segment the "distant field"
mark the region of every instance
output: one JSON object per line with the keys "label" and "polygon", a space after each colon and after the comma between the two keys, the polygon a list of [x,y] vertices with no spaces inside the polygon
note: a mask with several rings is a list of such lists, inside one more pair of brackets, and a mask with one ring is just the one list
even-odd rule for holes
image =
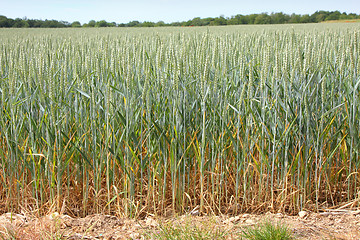
{"label": "distant field", "polygon": [[354,201],[351,206],[357,206],[360,187],[359,169],[360,165],[360,90],[360,24],[328,24],[290,25],[131,29],[125,28],[78,29],[0,29],[0,205],[4,211],[25,209],[39,213],[55,210],[77,216],[103,212],[133,217],[154,214],[182,213],[194,210],[206,213],[225,213],[278,211],[295,213],[304,208],[316,210]]}
{"label": "distant field", "polygon": [[335,20],[325,21],[322,23],[351,23],[360,22],[360,19],[345,19],[343,20]]}

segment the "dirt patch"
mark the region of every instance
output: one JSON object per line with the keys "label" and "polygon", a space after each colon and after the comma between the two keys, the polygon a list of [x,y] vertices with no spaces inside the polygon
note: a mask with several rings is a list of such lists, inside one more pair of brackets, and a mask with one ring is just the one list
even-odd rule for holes
{"label": "dirt patch", "polygon": [[[279,222],[288,226],[288,227],[292,232],[295,239],[356,239],[360,239],[360,216],[357,211],[355,215],[353,212],[343,212],[341,213],[331,213],[327,214],[309,213],[302,217],[296,216],[288,216],[281,214],[249,215],[242,215],[238,223],[235,223],[233,229],[240,229],[245,225],[254,225],[267,220],[275,223]],[[238,217],[235,217],[236,220]]]}
{"label": "dirt patch", "polygon": [[343,211],[341,212],[313,213],[302,212],[301,216],[289,216],[282,214],[271,214],[271,213],[260,215],[244,214],[232,217],[224,216],[195,216],[187,215],[170,218],[160,218],[156,219],[149,217],[143,220],[136,220],[123,218],[119,218],[115,216],[97,214],[88,216],[84,218],[72,218],[66,215],[60,215],[56,213],[40,218],[34,218],[30,217],[25,214],[15,214],[7,213],[0,216],[0,238],[23,239],[33,240],[42,239],[66,239],[70,240],[81,239],[145,239],[154,238],[154,233],[158,233],[162,230],[162,226],[169,225],[181,228],[187,226],[210,229],[215,229],[225,233],[225,239],[239,239],[241,232],[244,227],[250,227],[265,221],[270,221],[274,223],[281,223],[287,225],[292,232],[295,239],[360,239],[360,211]]}

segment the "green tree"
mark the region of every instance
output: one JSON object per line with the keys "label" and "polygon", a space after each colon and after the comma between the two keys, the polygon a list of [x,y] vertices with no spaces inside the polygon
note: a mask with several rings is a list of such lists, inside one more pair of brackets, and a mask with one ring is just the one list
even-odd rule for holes
{"label": "green tree", "polygon": [[317,15],[315,19],[316,22],[320,22],[325,21],[325,20],[327,16],[326,14],[322,13],[321,13]]}
{"label": "green tree", "polygon": [[136,21],[132,21],[126,24],[126,27],[133,27],[141,25],[140,24],[140,22],[135,20]]}
{"label": "green tree", "polygon": [[247,18],[247,24],[254,24],[255,22],[255,20],[258,15],[259,14],[251,14],[246,16]]}
{"label": "green tree", "polygon": [[310,16],[311,22],[320,22],[325,21],[325,20],[329,14],[329,12],[327,11],[316,11],[315,13]]}
{"label": "green tree", "polygon": [[347,15],[347,19],[359,19],[360,17],[360,15],[357,15],[353,13],[351,13]]}
{"label": "green tree", "polygon": [[326,18],[325,20],[339,20],[341,13],[338,11],[334,11],[336,12],[331,12]]}
{"label": "green tree", "polygon": [[[212,18],[208,18],[202,19],[198,17],[197,17],[193,19],[192,19],[190,24],[188,25],[199,26],[205,26],[210,24],[210,22],[214,19]],[[221,25],[220,23],[219,25]]]}
{"label": "green tree", "polygon": [[1,28],[5,28],[12,27],[13,23],[14,20],[1,15],[0,18],[0,26]]}
{"label": "green tree", "polygon": [[95,27],[96,23],[96,21],[94,20],[90,20],[87,25],[89,27]]}
{"label": "green tree", "polygon": [[46,19],[45,21],[41,21],[41,23],[40,27],[43,28],[58,28],[67,27],[67,25],[56,20],[48,20]]}
{"label": "green tree", "polygon": [[30,28],[37,28],[41,27],[42,21],[40,20],[28,19],[27,22],[28,23]]}
{"label": "green tree", "polygon": [[12,26],[12,27],[19,28],[25,28],[29,27],[29,25],[24,19],[16,18],[13,23]]}
{"label": "green tree", "polygon": [[220,25],[227,25],[227,19],[224,18],[224,16],[219,16],[221,17],[218,17],[211,21],[210,24],[211,25],[219,26]]}
{"label": "green tree", "polygon": [[155,23],[155,27],[162,27],[167,25],[162,21],[157,21],[159,22]]}
{"label": "green tree", "polygon": [[303,23],[308,23],[312,22],[310,16],[307,14],[303,15],[302,15],[300,19],[300,22]]}
{"label": "green tree", "polygon": [[349,19],[349,17],[346,12],[343,12],[339,17],[339,19]]}
{"label": "green tree", "polygon": [[180,26],[184,25],[180,22],[173,22],[168,25],[172,26]]}
{"label": "green tree", "polygon": [[155,23],[147,21],[144,22],[140,24],[142,28],[143,27],[154,27],[155,25]]}
{"label": "green tree", "polygon": [[290,20],[290,16],[285,14],[281,12],[277,13],[272,13],[270,17],[271,17],[271,23],[274,24],[282,24],[286,23]]}
{"label": "green tree", "polygon": [[242,15],[238,15],[240,25],[241,24],[249,24],[249,20],[248,16]]}
{"label": "green tree", "polygon": [[271,22],[271,17],[267,14],[265,13],[264,13],[257,15],[257,17],[255,19],[254,24],[270,24]]}
{"label": "green tree", "polygon": [[102,21],[97,21],[95,25],[95,27],[107,27],[108,25],[108,23],[104,20],[100,20]]}
{"label": "green tree", "polygon": [[71,23],[71,27],[76,27],[74,28],[81,27],[81,23],[78,21],[73,21],[75,22]]}
{"label": "green tree", "polygon": [[291,23],[300,23],[301,21],[301,16],[296,14],[292,14],[288,22]]}
{"label": "green tree", "polygon": [[241,19],[242,15],[238,14],[238,15],[233,16],[227,21],[228,25],[234,25],[243,24],[241,21]]}

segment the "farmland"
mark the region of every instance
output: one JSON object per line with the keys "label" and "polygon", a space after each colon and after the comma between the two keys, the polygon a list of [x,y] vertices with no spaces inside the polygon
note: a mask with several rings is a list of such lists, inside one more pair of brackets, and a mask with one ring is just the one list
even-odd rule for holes
{"label": "farmland", "polygon": [[355,208],[359,195],[360,103],[360,32],[358,23],[344,23],[298,25],[210,27],[206,28],[94,29],[0,29],[0,205],[5,211],[34,210],[41,212],[52,210],[78,216],[101,212],[133,217],[149,214],[161,215],[189,212],[194,210],[210,214],[276,211],[296,213],[302,209],[318,210],[347,203]]}

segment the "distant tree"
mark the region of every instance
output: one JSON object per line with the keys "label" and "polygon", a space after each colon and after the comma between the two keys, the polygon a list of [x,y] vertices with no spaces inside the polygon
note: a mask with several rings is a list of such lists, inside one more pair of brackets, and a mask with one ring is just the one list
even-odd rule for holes
{"label": "distant tree", "polygon": [[44,21],[40,20],[39,19],[37,25],[38,23],[39,27],[44,28],[63,28],[68,27],[71,25],[67,22],[60,21],[62,22],[60,22],[56,20],[47,20],[47,19]]}
{"label": "distant tree", "polygon": [[347,15],[347,19],[356,19],[360,18],[360,15],[357,15],[353,13],[351,13]]}
{"label": "distant tree", "polygon": [[108,25],[108,23],[104,20],[100,20],[102,21],[97,21],[95,25],[95,27],[107,27]]}
{"label": "distant tree", "polygon": [[239,24],[249,24],[249,20],[248,16],[242,15],[237,15],[237,16],[239,20]]}
{"label": "distant tree", "polygon": [[290,17],[290,18],[288,22],[291,23],[300,23],[301,21],[301,16],[296,14],[292,14]]}
{"label": "distant tree", "polygon": [[12,27],[19,28],[28,28],[29,26],[28,22],[25,21],[25,20],[18,18],[17,17],[14,21],[14,23]]}
{"label": "distant tree", "polygon": [[30,28],[37,28],[41,27],[42,23],[42,21],[40,20],[28,19],[27,22],[28,23]]}
{"label": "distant tree", "polygon": [[0,15],[0,26],[1,28],[5,28],[12,27],[11,19],[8,19],[7,17]]}
{"label": "distant tree", "polygon": [[211,17],[210,17],[202,19],[204,26],[207,26],[211,24],[209,23],[215,19]]}
{"label": "distant tree", "polygon": [[183,22],[182,26],[191,26],[193,24],[192,21],[193,20],[189,20],[185,22]]}
{"label": "distant tree", "polygon": [[94,20],[90,20],[87,25],[87,27],[95,27],[96,23],[96,21]]}
{"label": "distant tree", "polygon": [[315,22],[321,22],[325,21],[325,20],[327,16],[327,14],[321,13],[317,15],[315,19]]}
{"label": "distant tree", "polygon": [[264,13],[258,15],[257,16],[254,21],[254,24],[270,24],[271,22],[271,18],[268,14]]}
{"label": "distant tree", "polygon": [[71,27],[76,27],[74,28],[81,27],[81,23],[78,21],[73,21],[75,22],[71,23]]}
{"label": "distant tree", "polygon": [[336,11],[332,12],[327,16],[325,20],[339,20],[340,18],[341,13],[339,11]]}
{"label": "distant tree", "polygon": [[191,21],[190,25],[195,26],[201,26],[201,22],[202,24],[201,19],[200,17],[195,17],[197,18],[193,18]]}
{"label": "distant tree", "polygon": [[[138,21],[132,21],[128,23],[124,23],[118,24],[114,22],[109,23],[104,20],[99,21],[91,20],[87,23],[82,25],[84,27],[147,27],[174,26],[205,26],[212,25],[216,26],[221,25],[255,24],[269,24],[298,23],[311,23],[320,22],[328,20],[349,19],[359,19],[360,15],[354,13],[350,13],[335,11],[317,11],[311,15],[307,14],[303,15],[293,14],[289,15],[281,12],[277,13],[271,13],[269,16],[267,13],[244,15],[239,14],[226,19],[222,14],[220,17],[212,18],[213,17],[203,18],[197,17],[187,21],[169,23],[169,24],[160,21],[156,23],[147,21],[141,23]],[[7,28],[14,27],[18,28],[22,27],[39,28],[54,28],[77,27],[81,27],[81,23],[78,20],[71,23],[65,21],[28,19],[26,17],[22,19],[18,18],[14,19],[8,18],[6,16],[0,15],[0,28]]]}
{"label": "distant tree", "polygon": [[155,23],[147,21],[144,22],[138,25],[141,27],[154,27],[155,25]]}
{"label": "distant tree", "polygon": [[157,24],[156,22],[154,26],[157,27],[162,27],[167,25],[163,22],[165,21],[158,21]]}
{"label": "distant tree", "polygon": [[136,21],[132,21],[126,24],[126,27],[134,27],[140,25],[140,22],[135,20]]}
{"label": "distant tree", "polygon": [[43,28],[52,28],[56,27],[56,24],[52,23],[51,21],[46,19],[47,20],[42,21],[40,27]]}
{"label": "distant tree", "polygon": [[168,25],[172,26],[182,26],[182,23],[180,22],[173,22]]}
{"label": "distant tree", "polygon": [[227,25],[227,19],[224,18],[224,16],[221,16],[216,18],[212,20],[211,19],[210,25],[214,25],[216,26],[223,25]]}
{"label": "distant tree", "polygon": [[231,18],[227,20],[227,24],[230,25],[236,25],[241,24],[240,21],[240,16],[242,15],[235,15],[237,16],[232,16]]}
{"label": "distant tree", "polygon": [[66,21],[59,21],[60,24],[66,27],[71,27],[71,23],[70,23]]}
{"label": "distant tree", "polygon": [[310,16],[310,22],[320,22],[325,21],[326,17],[330,14],[329,13],[328,11],[324,11],[320,10],[322,11],[317,11]]}
{"label": "distant tree", "polygon": [[246,16],[247,18],[247,24],[254,24],[255,22],[255,20],[258,15],[259,14],[251,14]]}
{"label": "distant tree", "polygon": [[300,19],[300,22],[303,23],[308,23],[312,22],[310,16],[307,14],[303,15],[302,15]]}
{"label": "distant tree", "polygon": [[290,20],[290,16],[285,14],[281,12],[277,13],[273,13],[270,15],[271,19],[271,23],[274,24],[282,24],[286,23]]}
{"label": "distant tree", "polygon": [[343,12],[339,17],[339,19],[349,19],[349,18],[346,12]]}

